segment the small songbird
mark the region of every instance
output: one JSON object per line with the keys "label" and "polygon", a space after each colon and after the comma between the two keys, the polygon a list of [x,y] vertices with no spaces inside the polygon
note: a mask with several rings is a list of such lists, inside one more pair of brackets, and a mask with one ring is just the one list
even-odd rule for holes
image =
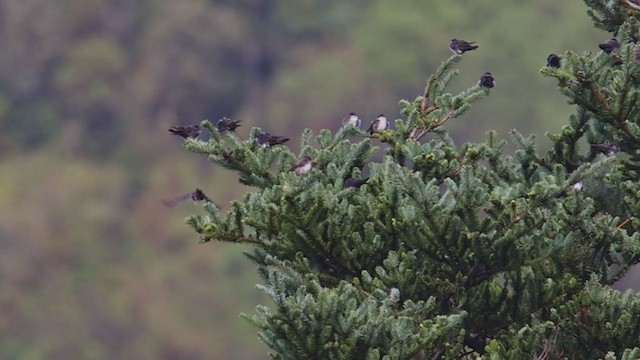
{"label": "small songbird", "polygon": [[604,52],[608,54],[612,52],[618,51],[620,49],[620,45],[616,38],[612,38],[603,43],[599,44],[599,48],[603,50]]}
{"label": "small songbird", "polygon": [[310,171],[312,167],[312,161],[311,157],[307,156],[305,156],[296,164],[289,170],[294,172],[297,174],[302,174],[306,173]]}
{"label": "small songbird", "polygon": [[352,112],[345,116],[342,121],[343,125],[347,125],[347,124],[355,127],[359,127],[361,124],[361,120],[356,113]]}
{"label": "small songbird", "polygon": [[161,202],[166,206],[172,208],[178,204],[186,200],[190,199],[196,202],[202,201],[206,201],[215,205],[206,195],[202,190],[196,188],[196,190],[180,196],[173,199],[166,199]]}
{"label": "small songbird", "polygon": [[601,144],[590,144],[593,149],[594,150],[601,153],[605,154],[607,156],[612,156],[620,152],[621,151],[620,147],[616,144],[607,143],[603,143]]}
{"label": "small songbird", "polygon": [[367,131],[371,134],[382,131],[388,128],[388,121],[386,117],[382,114],[381,114],[373,121]]}
{"label": "small songbird", "polygon": [[197,125],[189,125],[185,126],[173,126],[168,129],[171,134],[180,136],[186,139],[187,138],[196,138],[199,136],[200,132],[200,127]]}
{"label": "small songbird", "polygon": [[486,73],[482,74],[478,83],[478,86],[485,88],[491,88],[495,87],[496,83],[491,73],[489,72],[484,72]]}
{"label": "small songbird", "polygon": [[217,131],[221,133],[229,132],[233,131],[234,133],[236,129],[242,125],[238,124],[242,121],[240,120],[235,121],[229,118],[225,117],[224,117],[218,121],[216,125],[216,127]]}
{"label": "small songbird", "polygon": [[477,49],[479,47],[474,43],[476,42],[468,42],[463,40],[453,39],[449,41],[449,48],[454,54],[461,55],[468,51]]}
{"label": "small songbird", "polygon": [[549,67],[556,68],[560,68],[561,66],[561,58],[557,55],[552,53],[547,57],[547,61],[546,66]]}
{"label": "small songbird", "polygon": [[257,142],[259,144],[264,148],[270,147],[276,145],[284,144],[285,142],[289,141],[289,138],[271,135],[271,134],[260,132],[255,135],[255,139]]}
{"label": "small songbird", "polygon": [[354,190],[357,189],[367,182],[369,178],[367,176],[366,178],[360,179],[354,178],[350,178],[345,180],[343,185],[344,189]]}

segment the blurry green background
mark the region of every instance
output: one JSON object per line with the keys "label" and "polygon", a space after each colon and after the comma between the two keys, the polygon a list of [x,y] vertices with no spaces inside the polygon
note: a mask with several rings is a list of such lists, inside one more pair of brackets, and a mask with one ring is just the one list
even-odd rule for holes
{"label": "blurry green background", "polygon": [[464,56],[454,91],[473,85],[484,71],[492,71],[498,84],[489,97],[449,126],[458,143],[483,140],[485,131],[496,128],[504,138],[513,127],[526,134],[559,130],[573,109],[555,89],[555,82],[538,74],[550,52],[598,50],[597,45],[610,35],[594,30],[581,0],[509,0],[413,1],[267,0],[0,0],[0,359],[266,359],[267,348],[258,341],[255,329],[237,315],[241,312],[252,313],[255,305],[267,301],[256,289],[256,267],[241,255],[242,248],[218,243],[198,245],[196,234],[182,222],[186,215],[202,210],[189,201],[172,210],[161,206],[160,199],[176,196],[199,187],[222,206],[247,192],[231,174],[182,149],[180,138],[168,136],[167,126],[229,117],[244,120],[240,133],[245,137],[251,125],[296,139],[302,129],[338,129],[342,116],[354,110],[368,122],[379,113],[398,118],[398,98],[414,98],[422,89],[426,77],[450,54],[446,44],[452,37],[478,41],[480,49]]}

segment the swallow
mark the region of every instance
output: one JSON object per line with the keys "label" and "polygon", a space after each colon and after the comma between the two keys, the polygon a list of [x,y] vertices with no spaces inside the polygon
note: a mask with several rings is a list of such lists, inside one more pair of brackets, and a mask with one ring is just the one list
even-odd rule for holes
{"label": "swallow", "polygon": [[218,121],[216,125],[216,127],[217,131],[221,133],[229,132],[233,131],[234,133],[236,129],[242,125],[238,124],[242,121],[240,120],[235,121],[229,118],[225,117],[224,117]]}
{"label": "swallow", "polygon": [[311,157],[307,156],[304,156],[299,162],[290,169],[290,171],[294,172],[297,174],[302,174],[306,173],[310,171],[312,167],[312,161]]}
{"label": "swallow", "polygon": [[345,125],[347,124],[356,127],[360,127],[361,123],[361,119],[358,117],[356,113],[352,112],[343,118],[342,124]]}
{"label": "swallow", "polygon": [[618,51],[620,49],[620,45],[616,38],[612,38],[603,43],[599,44],[599,48],[605,52],[605,53],[609,54],[612,52]]}
{"label": "swallow", "polygon": [[547,57],[547,61],[546,65],[547,67],[556,68],[560,68],[561,66],[561,58],[557,55],[552,53]]}
{"label": "swallow", "polygon": [[260,132],[255,135],[255,138],[258,144],[259,144],[264,148],[270,147],[276,145],[284,144],[285,142],[289,141],[289,138],[271,135],[271,134]]}
{"label": "swallow", "polygon": [[604,154],[607,156],[612,156],[620,152],[621,150],[619,146],[616,144],[604,143],[602,144],[590,144],[592,149],[596,151]]}
{"label": "swallow", "polygon": [[489,89],[495,87],[496,83],[491,73],[489,72],[485,72],[480,78],[479,83],[478,81],[478,86]]}
{"label": "swallow", "polygon": [[453,53],[457,55],[461,55],[468,51],[477,49],[479,47],[474,43],[476,42],[468,42],[463,40],[453,39],[449,41],[449,48]]}
{"label": "swallow", "polygon": [[386,117],[382,114],[380,114],[371,124],[368,129],[368,132],[371,134],[382,131],[388,128],[388,121]]}
{"label": "swallow", "polygon": [[367,182],[370,179],[368,178],[369,177],[361,179],[351,178],[345,180],[343,185],[344,189],[353,190],[357,189]]}
{"label": "swallow", "polygon": [[196,138],[199,136],[200,132],[200,127],[197,125],[189,125],[185,126],[173,126],[168,129],[171,134],[180,136],[186,139],[187,138]]}
{"label": "swallow", "polygon": [[201,189],[196,189],[196,190],[175,198],[173,199],[166,199],[161,202],[166,206],[172,208],[178,204],[186,200],[190,199],[195,202],[204,201],[214,204]]}

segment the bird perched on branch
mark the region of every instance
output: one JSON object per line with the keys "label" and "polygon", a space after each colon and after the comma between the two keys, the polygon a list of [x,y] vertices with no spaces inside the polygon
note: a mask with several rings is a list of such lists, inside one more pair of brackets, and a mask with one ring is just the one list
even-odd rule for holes
{"label": "bird perched on branch", "polygon": [[489,72],[484,72],[486,73],[482,74],[478,83],[478,86],[489,89],[495,87],[496,83],[491,73]]}
{"label": "bird perched on branch", "polygon": [[294,172],[297,174],[302,174],[306,173],[310,171],[312,167],[312,161],[311,157],[307,156],[304,156],[299,162],[290,169],[290,171]]}
{"label": "bird perched on branch", "polygon": [[620,45],[616,38],[612,38],[603,43],[599,44],[599,48],[605,52],[605,53],[610,54],[611,52],[615,52],[619,50],[620,49]]}
{"label": "bird perched on branch", "polygon": [[547,57],[547,61],[546,65],[547,67],[556,68],[560,68],[561,66],[561,58],[557,55],[552,53]]}
{"label": "bird perched on branch", "polygon": [[283,144],[290,140],[289,139],[289,138],[279,136],[275,136],[268,133],[260,132],[255,135],[255,138],[256,142],[264,148],[271,147],[271,146]]}
{"label": "bird perched on branch", "polygon": [[216,125],[216,128],[218,132],[223,133],[233,131],[234,133],[236,129],[242,125],[238,124],[242,121],[240,120],[236,121],[226,117],[224,117],[218,121]]}
{"label": "bird perched on branch", "polygon": [[171,134],[180,136],[186,139],[187,138],[197,138],[199,135],[201,131],[199,126],[197,125],[189,125],[185,126],[173,126],[168,129]]}
{"label": "bird perched on branch", "polygon": [[592,148],[596,151],[604,154],[607,156],[611,156],[616,154],[620,152],[621,151],[620,147],[616,144],[604,143],[600,144],[590,144]]}
{"label": "bird perched on branch", "polygon": [[463,40],[453,39],[449,41],[449,48],[453,53],[457,55],[461,55],[468,51],[474,50],[478,48],[478,46],[474,44],[476,43],[474,42],[468,42]]}
{"label": "bird perched on branch", "polygon": [[354,178],[350,178],[345,180],[343,186],[344,189],[353,190],[357,189],[367,182],[369,179],[367,176],[366,178],[360,179]]}
{"label": "bird perched on branch", "polygon": [[355,127],[359,127],[361,124],[361,120],[356,113],[352,112],[345,116],[342,121],[343,125],[347,125],[347,124]]}
{"label": "bird perched on branch", "polygon": [[373,121],[367,131],[371,134],[382,131],[388,128],[388,121],[386,117],[382,114],[381,114]]}

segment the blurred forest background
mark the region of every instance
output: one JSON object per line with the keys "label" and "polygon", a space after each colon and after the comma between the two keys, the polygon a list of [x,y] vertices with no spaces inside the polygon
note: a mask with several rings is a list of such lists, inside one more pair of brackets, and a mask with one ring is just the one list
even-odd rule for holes
{"label": "blurred forest background", "polygon": [[454,91],[473,85],[484,71],[492,71],[498,84],[489,98],[473,108],[461,121],[448,124],[457,142],[481,141],[486,130],[495,129],[505,138],[513,127],[526,134],[559,130],[573,109],[555,89],[555,83],[538,75],[549,52],[598,51],[597,45],[611,36],[593,29],[581,0],[497,1],[327,0],[0,0],[0,359],[267,359],[267,349],[258,341],[255,329],[237,315],[241,312],[252,313],[255,305],[267,300],[253,287],[258,280],[254,265],[241,255],[242,248],[216,243],[198,246],[194,232],[182,222],[187,214],[200,211],[191,201],[171,210],[161,206],[160,199],[177,196],[199,187],[223,207],[246,191],[231,174],[182,149],[180,138],[168,136],[167,126],[230,117],[244,120],[240,133],[245,137],[251,125],[295,139],[290,146],[297,151],[297,137],[303,128],[336,130],[345,114],[354,110],[368,123],[378,112],[397,119],[399,98],[413,99],[422,89],[426,78],[450,53],[446,45],[452,37],[478,41],[480,49],[465,55]]}

